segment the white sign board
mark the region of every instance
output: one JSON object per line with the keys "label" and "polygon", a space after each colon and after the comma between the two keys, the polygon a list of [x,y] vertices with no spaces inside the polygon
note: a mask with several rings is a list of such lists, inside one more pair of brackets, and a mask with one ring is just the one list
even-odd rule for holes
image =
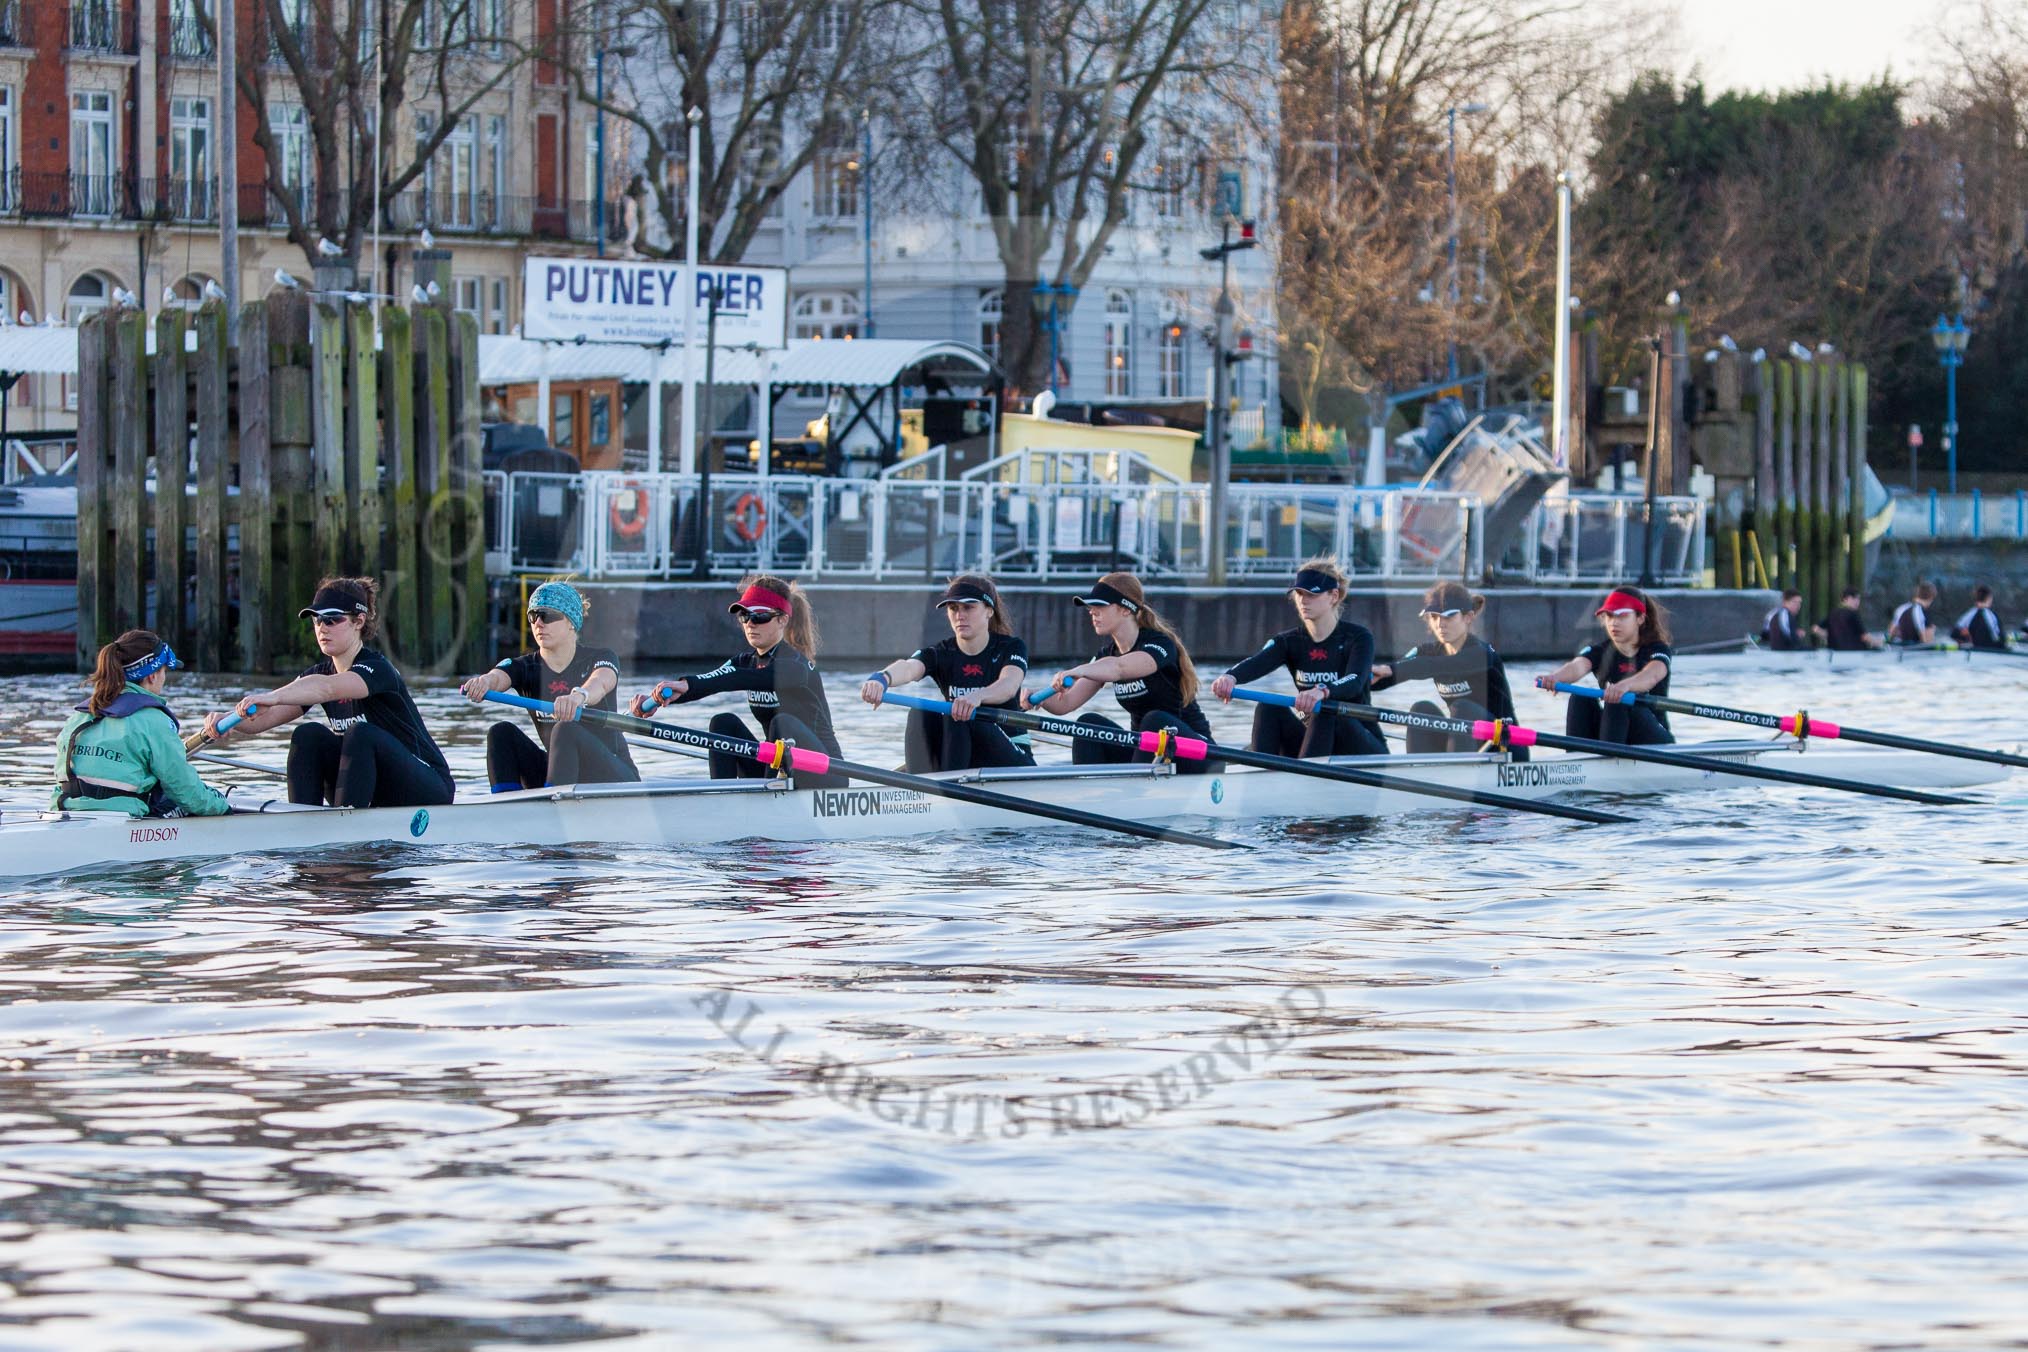
{"label": "white sign board", "polygon": [[713,286],[719,294],[716,340],[719,347],[755,345],[772,349],[785,347],[789,304],[786,269],[736,265],[693,268],[683,264],[583,258],[537,258],[525,260],[522,331],[525,338],[585,342],[684,345],[687,320],[703,340]]}

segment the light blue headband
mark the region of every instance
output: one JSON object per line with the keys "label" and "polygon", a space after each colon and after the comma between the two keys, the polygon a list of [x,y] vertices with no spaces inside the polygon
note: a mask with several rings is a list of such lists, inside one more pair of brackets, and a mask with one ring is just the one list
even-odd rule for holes
{"label": "light blue headband", "polygon": [[574,630],[581,632],[585,613],[583,596],[574,588],[565,583],[552,581],[540,585],[529,598],[528,609],[550,609],[561,613],[572,625]]}

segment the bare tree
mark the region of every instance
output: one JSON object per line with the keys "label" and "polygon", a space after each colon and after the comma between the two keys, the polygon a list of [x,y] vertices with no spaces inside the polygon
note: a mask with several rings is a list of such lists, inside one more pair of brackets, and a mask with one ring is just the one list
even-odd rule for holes
{"label": "bare tree", "polygon": [[1246,154],[1231,86],[1253,80],[1266,87],[1259,33],[1224,28],[1213,0],[904,0],[912,35],[920,40],[891,108],[892,134],[929,181],[947,175],[954,164],[978,195],[974,205],[990,227],[1005,277],[1000,360],[1015,387],[1032,391],[1048,382],[1048,342],[1037,304],[1039,285],[1052,289],[1059,318],[1072,307],[1128,213],[1132,193],[1183,194],[1186,165],[1201,169],[1212,154],[1236,161]]}
{"label": "bare tree", "polygon": [[647,252],[680,258],[686,234],[688,109],[700,111],[699,215],[700,251],[709,259],[738,259],[795,177],[827,155],[825,170],[842,175],[841,191],[858,192],[864,168],[844,166],[842,151],[855,147],[873,73],[892,41],[891,0],[622,0],[597,36],[620,59],[610,65],[603,97],[583,64],[572,68],[577,95],[627,124],[640,141],[643,174],[632,190],[647,201],[653,216],[643,244]]}
{"label": "bare tree", "polygon": [[[433,156],[482,102],[512,79],[521,63],[537,55],[561,64],[567,51],[566,4],[558,0],[556,28],[541,35],[525,32],[512,0],[354,0],[341,4],[313,4],[300,0],[260,0],[258,22],[238,28],[237,85],[255,111],[254,142],[263,153],[268,204],[281,215],[289,239],[315,264],[318,239],[329,239],[356,261],[373,230],[376,205],[389,203],[423,177]],[[428,106],[429,121],[404,154],[382,139],[380,129],[400,125],[403,110],[413,105]],[[279,92],[302,111],[302,127],[276,129],[272,96]],[[193,0],[200,25],[216,40],[215,19],[207,0]],[[292,153],[298,132],[307,140],[307,166]]]}

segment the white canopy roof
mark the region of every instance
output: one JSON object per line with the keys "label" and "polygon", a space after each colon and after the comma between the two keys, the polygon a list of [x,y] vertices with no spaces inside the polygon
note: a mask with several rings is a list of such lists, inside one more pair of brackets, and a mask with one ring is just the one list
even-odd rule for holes
{"label": "white canopy roof", "polygon": [[77,331],[68,327],[46,326],[0,326],[0,372],[15,374],[43,374],[76,375],[78,360]]}
{"label": "white canopy roof", "polygon": [[[774,354],[737,347],[720,347],[714,363],[714,381],[724,385],[759,384],[764,375],[775,385],[839,385],[863,388],[890,385],[900,373],[927,362],[974,369],[982,376],[993,371],[993,361],[979,348],[962,342],[910,340],[837,340],[799,339]],[[480,381],[487,385],[553,380],[614,379],[631,382],[681,382],[686,358],[680,346],[664,350],[633,345],[541,342],[512,336],[482,335],[480,339]],[[697,371],[701,380],[703,363],[700,355]]]}

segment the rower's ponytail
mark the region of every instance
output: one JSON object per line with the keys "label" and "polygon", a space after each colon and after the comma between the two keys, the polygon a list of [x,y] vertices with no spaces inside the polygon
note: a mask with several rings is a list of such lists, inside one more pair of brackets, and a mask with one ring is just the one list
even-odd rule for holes
{"label": "rower's ponytail", "polygon": [[1172,645],[1178,657],[1180,699],[1186,705],[1194,700],[1198,692],[1198,677],[1194,664],[1183,642],[1146,600],[1143,585],[1133,573],[1113,572],[1100,577],[1100,583],[1113,588],[1137,607],[1134,617],[1140,629],[1158,634]]}
{"label": "rower's ponytail", "polygon": [[91,679],[91,693],[88,700],[89,712],[101,716],[123,692],[127,682],[124,667],[152,656],[162,645],[160,638],[150,631],[129,630],[99,649]]}
{"label": "rower's ponytail", "polygon": [[747,588],[757,586],[774,592],[789,601],[789,617],[783,641],[814,663],[820,640],[818,627],[809,598],[796,582],[773,575],[751,574],[740,583],[742,594]]}

